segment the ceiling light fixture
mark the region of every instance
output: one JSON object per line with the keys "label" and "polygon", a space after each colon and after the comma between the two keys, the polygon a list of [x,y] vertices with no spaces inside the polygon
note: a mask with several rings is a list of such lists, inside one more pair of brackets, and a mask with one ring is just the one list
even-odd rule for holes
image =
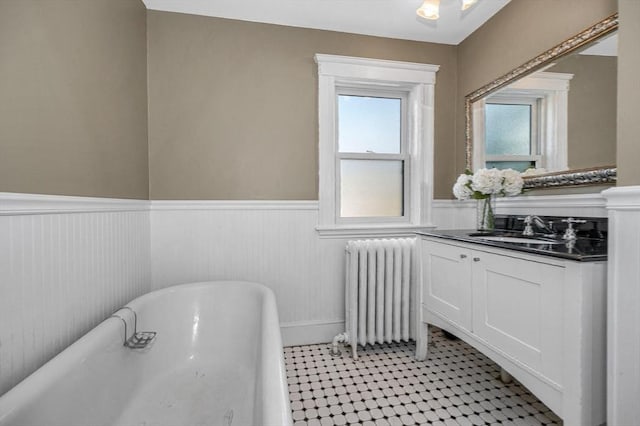
{"label": "ceiling light fixture", "polygon": [[[439,10],[440,0],[424,0],[422,5],[416,10],[417,15],[423,18],[431,20],[437,20],[439,17]],[[478,0],[461,0],[461,10],[464,11],[476,4]]]}
{"label": "ceiling light fixture", "polygon": [[423,18],[431,20],[437,20],[439,17],[439,6],[440,0],[424,0],[422,5],[416,10],[417,15]]}
{"label": "ceiling light fixture", "polygon": [[461,0],[462,2],[461,10],[464,11],[476,4],[478,0]]}

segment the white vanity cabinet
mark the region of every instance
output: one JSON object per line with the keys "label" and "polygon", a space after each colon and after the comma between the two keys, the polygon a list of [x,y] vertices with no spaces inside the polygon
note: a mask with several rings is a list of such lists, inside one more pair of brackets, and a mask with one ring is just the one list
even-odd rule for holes
{"label": "white vanity cabinet", "polygon": [[565,425],[599,425],[605,422],[606,358],[605,314],[606,298],[606,262],[579,262],[433,237],[422,236],[419,240],[420,271],[421,283],[418,290],[420,332],[418,336],[418,358],[425,358],[428,350],[426,324],[433,324],[461,338],[488,356],[520,382],[565,421]]}

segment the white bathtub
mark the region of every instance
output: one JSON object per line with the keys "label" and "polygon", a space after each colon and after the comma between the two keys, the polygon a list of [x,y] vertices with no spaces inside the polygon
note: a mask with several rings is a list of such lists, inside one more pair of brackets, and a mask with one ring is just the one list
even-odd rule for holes
{"label": "white bathtub", "polygon": [[211,282],[176,286],[150,293],[127,304],[138,314],[138,331],[157,331],[156,339],[145,349],[130,349],[123,346],[124,326],[122,320],[113,317],[106,320],[0,398],[0,426],[94,426],[105,425],[142,426],[169,425],[173,426],[204,425],[238,426],[257,425],[288,425],[292,424],[277,311],[273,293],[262,285],[244,282]]}

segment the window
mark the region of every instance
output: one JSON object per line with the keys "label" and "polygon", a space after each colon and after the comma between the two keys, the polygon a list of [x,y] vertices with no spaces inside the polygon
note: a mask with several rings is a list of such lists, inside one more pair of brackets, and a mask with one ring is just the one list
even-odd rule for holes
{"label": "window", "polygon": [[316,55],[319,73],[319,123],[320,151],[319,202],[320,216],[318,230],[321,235],[374,234],[397,234],[402,230],[409,232],[411,228],[428,225],[432,181],[433,119],[433,90],[438,66],[327,55]]}
{"label": "window", "polygon": [[539,118],[540,98],[528,98],[523,96],[514,98],[500,97],[493,97],[485,103],[485,133],[484,137],[485,143],[485,167],[502,169],[511,168],[522,172],[529,168],[539,168],[541,157],[539,148],[540,122]]}
{"label": "window", "polygon": [[338,163],[336,181],[339,205],[338,216],[341,221],[365,218],[402,218],[406,210],[404,189],[411,184],[405,181],[407,176],[405,172],[407,156],[405,115],[406,105],[404,92],[396,94],[358,90],[338,89],[337,94],[337,117],[338,129],[336,158]]}
{"label": "window", "polygon": [[522,79],[473,105],[474,165],[476,169],[485,167],[502,169],[509,168],[521,171],[531,168],[543,168],[551,171],[567,169],[567,113],[569,82],[573,75],[556,73],[539,72]]}

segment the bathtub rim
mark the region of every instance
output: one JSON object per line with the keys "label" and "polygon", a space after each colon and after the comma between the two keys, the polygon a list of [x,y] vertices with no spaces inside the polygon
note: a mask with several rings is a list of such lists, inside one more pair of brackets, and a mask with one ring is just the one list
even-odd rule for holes
{"label": "bathtub rim", "polygon": [[[59,381],[64,379],[66,373],[87,358],[87,354],[94,351],[96,347],[103,348],[113,347],[124,341],[124,330],[121,319],[112,315],[103,320],[10,389],[0,396],[0,424],[11,419],[13,414],[27,407],[31,401],[47,391]],[[250,281],[228,280],[215,280],[178,284],[149,292],[135,298],[116,310],[114,314],[126,306],[133,309],[148,300],[181,290],[206,288],[212,286],[229,287],[242,286],[251,288],[262,295],[265,303],[273,306],[271,322],[276,322],[270,333],[272,346],[278,347],[279,357],[278,368],[262,369],[269,379],[278,379],[278,392],[268,392],[263,396],[262,411],[265,419],[277,419],[277,424],[292,425],[292,421],[282,341],[275,295],[271,289],[263,284]],[[118,335],[118,340],[104,339],[105,335]],[[273,364],[274,352],[269,352],[270,359]],[[265,357],[262,357],[262,365],[266,363]],[[262,321],[263,332],[266,322]]]}

